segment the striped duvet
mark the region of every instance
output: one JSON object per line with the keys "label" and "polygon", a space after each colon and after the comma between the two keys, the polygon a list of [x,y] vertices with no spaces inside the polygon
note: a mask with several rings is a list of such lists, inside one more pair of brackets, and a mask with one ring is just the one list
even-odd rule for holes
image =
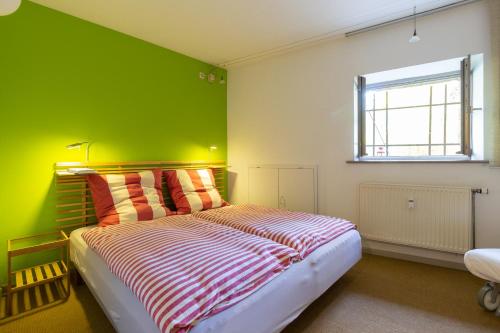
{"label": "striped duvet", "polygon": [[309,254],[320,246],[332,240],[346,232],[356,228],[355,225],[348,221],[343,219],[300,212],[293,212],[280,209],[268,208],[252,205],[235,205],[193,213],[193,216],[220,224],[232,227],[239,230],[269,239],[292,248],[298,252],[301,259],[305,258]]}
{"label": "striped duvet", "polygon": [[105,261],[112,272],[128,286],[145,307],[162,332],[187,332],[200,320],[216,313],[238,302],[272,279],[288,267],[298,254],[292,249],[269,240],[244,233],[234,229],[194,218],[187,215],[168,216],[154,221],[113,225],[102,228],[94,228],[83,233],[82,237]]}

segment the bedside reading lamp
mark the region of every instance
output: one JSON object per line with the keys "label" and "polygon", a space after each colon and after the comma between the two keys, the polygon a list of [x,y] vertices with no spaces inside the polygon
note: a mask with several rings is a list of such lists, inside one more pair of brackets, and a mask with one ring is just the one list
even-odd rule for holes
{"label": "bedside reading lamp", "polygon": [[[88,141],[81,141],[83,142],[79,142],[71,144],[66,146],[66,149],[70,150],[79,149],[84,145],[86,145],[85,158],[85,164],[88,164],[89,160],[89,152],[91,143]],[[69,168],[66,170],[70,173],[79,174],[84,174],[95,173],[97,172],[93,169],[89,168]]]}
{"label": "bedside reading lamp", "polygon": [[90,144],[88,141],[81,141],[83,142],[79,142],[71,144],[66,146],[66,149],[70,150],[79,149],[84,145],[86,145],[85,163],[88,163],[89,160],[89,156]]}

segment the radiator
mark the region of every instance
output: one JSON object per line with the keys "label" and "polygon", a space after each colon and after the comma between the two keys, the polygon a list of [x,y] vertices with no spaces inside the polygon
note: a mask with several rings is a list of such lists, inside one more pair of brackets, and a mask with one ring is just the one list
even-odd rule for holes
{"label": "radiator", "polygon": [[366,239],[456,253],[463,253],[472,248],[474,235],[473,216],[473,202],[472,189],[468,187],[458,187],[415,185],[381,184],[365,183],[360,185],[360,214],[359,229],[362,235]]}

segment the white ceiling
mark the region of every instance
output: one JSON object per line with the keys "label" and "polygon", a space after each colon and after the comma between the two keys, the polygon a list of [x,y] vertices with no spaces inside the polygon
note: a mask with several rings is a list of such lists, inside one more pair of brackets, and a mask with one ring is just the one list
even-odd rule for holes
{"label": "white ceiling", "polygon": [[461,0],[140,0],[31,0],[34,2],[144,40],[213,64],[222,64],[313,38],[340,35],[344,32],[392,19],[411,14],[416,3],[418,12],[457,2]]}

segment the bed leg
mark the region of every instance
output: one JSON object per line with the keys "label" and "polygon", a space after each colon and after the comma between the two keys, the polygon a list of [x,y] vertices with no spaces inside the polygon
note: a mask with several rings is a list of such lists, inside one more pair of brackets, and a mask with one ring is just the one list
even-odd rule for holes
{"label": "bed leg", "polygon": [[71,275],[72,277],[73,282],[75,285],[76,286],[80,286],[85,284],[84,280],[83,279],[77,269],[74,269]]}

